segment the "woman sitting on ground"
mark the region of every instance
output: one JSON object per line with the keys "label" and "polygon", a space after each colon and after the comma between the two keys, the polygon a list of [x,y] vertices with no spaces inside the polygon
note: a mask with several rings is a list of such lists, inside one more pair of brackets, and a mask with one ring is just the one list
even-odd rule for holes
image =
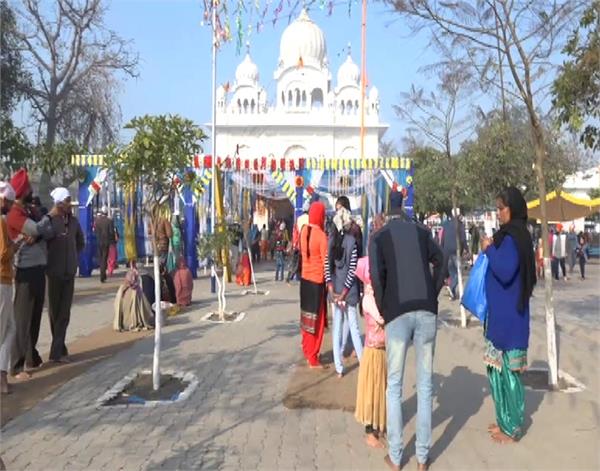
{"label": "woman sitting on ground", "polygon": [[154,317],[151,306],[143,293],[140,278],[137,269],[133,266],[127,274],[123,283],[119,288],[116,295],[114,306],[115,313],[113,323],[113,329],[117,331],[133,331],[154,328]]}
{"label": "woman sitting on ground", "polygon": [[192,274],[187,265],[185,260],[182,256],[178,262],[178,267],[173,274],[173,281],[175,288],[177,305],[182,306],[189,306],[191,303],[192,294],[194,283]]}

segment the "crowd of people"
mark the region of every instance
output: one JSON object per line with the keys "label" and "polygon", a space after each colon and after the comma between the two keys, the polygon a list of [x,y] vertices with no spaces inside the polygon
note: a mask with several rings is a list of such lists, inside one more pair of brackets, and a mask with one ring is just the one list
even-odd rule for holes
{"label": "crowd of people", "polygon": [[84,247],[84,238],[79,222],[72,212],[71,197],[68,190],[62,187],[56,188],[51,192],[54,207],[48,212],[42,208],[38,198],[34,197],[27,172],[19,169],[8,182],[0,182],[0,202],[3,217],[0,222],[0,366],[2,394],[9,393],[8,374],[21,379],[31,378],[31,372],[42,365],[43,361],[37,347],[43,309],[47,294],[49,318],[52,340],[49,357],[49,362],[62,363],[71,362],[65,340],[70,319],[75,277],[78,266],[78,255]]}
{"label": "crowd of people", "polygon": [[[590,240],[589,233],[581,231],[576,233],[574,224],[570,225],[568,233],[564,231],[564,226],[558,222],[550,231],[548,245],[550,249],[551,259],[551,271],[552,275],[555,280],[561,280],[561,271],[563,281],[568,281],[570,276],[572,276],[576,265],[579,265],[580,277],[581,281],[585,279],[585,267],[588,257],[588,253]],[[543,255],[543,246],[541,236],[537,242],[536,258],[537,272],[540,278],[544,278]],[[567,264],[569,268],[567,272]]]}
{"label": "crowd of people", "polygon": [[[375,216],[366,253],[362,254],[362,231],[353,220],[347,197],[338,198],[332,229],[325,230],[325,207],[321,201],[313,201],[307,211],[307,220],[299,227],[298,248],[300,255],[300,322],[303,353],[309,368],[322,369],[320,353],[328,320],[328,303],[333,317],[332,345],[336,375],[344,379],[344,346],[351,341],[359,363],[355,417],[365,427],[367,445],[383,448],[382,434],[386,433],[388,452],[384,462],[393,470],[399,470],[404,447],[402,408],[403,373],[410,344],[414,345],[416,355],[417,399],[416,455],[419,470],[427,469],[429,451],[431,447],[432,379],[437,326],[438,296],[447,278],[452,296],[456,296],[456,273],[460,268],[456,255],[456,222],[451,220],[445,225],[440,239],[435,240],[430,229],[407,216],[402,207],[402,193],[391,192],[388,214]],[[497,197],[497,211],[501,225],[491,238],[478,232],[478,250],[487,255],[489,263],[485,279],[489,312],[484,326],[485,350],[483,362],[486,366],[496,413],[495,421],[488,429],[495,442],[510,443],[519,440],[523,432],[524,410],[524,393],[520,374],[526,369],[529,334],[529,303],[536,280],[534,245],[527,224],[527,205],[517,188],[508,188]],[[359,313],[363,316],[365,328],[364,345],[359,332]],[[459,223],[458,243],[464,243],[464,229]]]}
{"label": "crowd of people", "polygon": [[[326,206],[316,198],[306,205],[289,232],[285,221],[277,221],[271,230],[249,223],[245,234],[240,228],[232,244],[239,249],[231,254],[237,266],[237,283],[250,285],[251,261],[275,260],[275,281],[298,279],[300,283],[300,321],[302,349],[308,368],[323,369],[320,354],[328,321],[328,306],[332,317],[332,345],[335,373],[341,381],[345,376],[345,352],[350,344],[359,363],[355,417],[365,429],[365,441],[372,447],[385,448],[382,437],[386,433],[388,452],[385,460],[390,469],[399,469],[404,447],[402,409],[403,374],[410,343],[415,347],[417,384],[416,453],[419,469],[427,469],[431,438],[433,360],[437,333],[438,296],[446,281],[451,299],[457,299],[457,279],[463,252],[484,253],[489,262],[485,282],[488,311],[484,326],[484,358],[497,417],[488,429],[493,440],[504,443],[516,442],[522,437],[525,408],[521,373],[526,369],[529,334],[529,303],[537,278],[544,275],[539,266],[541,240],[533,236],[527,224],[527,205],[520,191],[512,186],[499,194],[496,203],[500,228],[489,238],[473,224],[469,230],[471,242],[468,249],[462,220],[450,218],[437,234],[404,213],[402,192],[391,191],[387,214],[375,215],[364,252],[362,229],[353,218],[348,197],[339,196],[331,223],[326,229]],[[73,214],[69,190],[61,187],[52,190],[53,209],[46,211],[33,193],[26,170],[19,170],[9,182],[0,182],[0,363],[2,394],[10,393],[9,374],[25,380],[44,362],[36,348],[46,295],[52,340],[48,361],[59,363],[70,362],[65,340],[70,318],[79,255],[85,244],[80,224]],[[153,274],[132,262],[115,298],[113,329],[120,331],[154,328],[153,303],[162,302],[182,306],[190,305],[194,281],[182,255],[182,239],[176,215],[170,220],[164,216],[155,224],[157,250],[160,262],[160,299],[156,299]],[[550,234],[553,277],[567,279],[566,263],[572,273],[577,261],[584,280],[589,240],[571,226],[567,234],[559,223]],[[93,225],[97,240],[101,282],[105,282],[111,270],[110,252],[116,252],[117,232],[106,208],[101,209]],[[364,318],[365,340],[361,339],[359,321]],[[284,276],[287,258],[288,274]]]}

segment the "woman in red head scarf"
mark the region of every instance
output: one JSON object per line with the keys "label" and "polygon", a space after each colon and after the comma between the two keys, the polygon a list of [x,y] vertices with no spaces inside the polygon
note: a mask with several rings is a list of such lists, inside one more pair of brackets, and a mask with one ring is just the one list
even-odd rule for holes
{"label": "woman in red head scarf", "polygon": [[320,349],[323,341],[326,313],[326,292],[324,272],[324,266],[327,253],[327,237],[324,231],[325,213],[325,207],[322,202],[316,201],[309,208],[309,223],[302,228],[300,239],[300,245],[302,257],[302,268],[300,288],[301,322],[302,347],[305,358],[311,368],[322,368],[319,358]]}

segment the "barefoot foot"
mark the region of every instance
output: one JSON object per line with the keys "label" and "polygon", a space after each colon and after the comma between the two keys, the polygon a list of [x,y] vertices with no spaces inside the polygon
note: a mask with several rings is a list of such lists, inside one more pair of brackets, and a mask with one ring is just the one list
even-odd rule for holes
{"label": "barefoot foot", "polygon": [[400,471],[401,469],[401,467],[400,466],[393,463],[389,455],[386,455],[384,459],[384,461],[389,468],[393,471]]}
{"label": "barefoot foot", "polygon": [[507,444],[516,443],[516,440],[500,431],[501,432],[493,433],[491,436],[492,440],[496,442],[496,443]]}
{"label": "barefoot foot", "polygon": [[15,377],[16,379],[21,380],[27,380],[31,378],[32,376],[29,372],[23,371],[22,371],[15,375]]}
{"label": "barefoot foot", "polygon": [[501,432],[500,428],[499,427],[496,423],[492,423],[491,425],[490,423],[487,429],[490,434]]}
{"label": "barefoot foot", "polygon": [[366,444],[371,447],[374,448],[381,449],[385,448],[384,444],[373,434],[367,434],[365,440]]}

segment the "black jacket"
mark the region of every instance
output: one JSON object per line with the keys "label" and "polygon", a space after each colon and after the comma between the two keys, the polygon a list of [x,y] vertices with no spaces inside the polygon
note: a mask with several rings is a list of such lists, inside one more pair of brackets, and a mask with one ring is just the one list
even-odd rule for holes
{"label": "black jacket", "polygon": [[[372,236],[369,246],[369,258],[371,279],[377,306],[387,324],[404,313],[419,310],[424,310],[437,314],[438,308],[437,298],[443,284],[443,263],[444,259],[441,249],[433,240],[430,232],[426,227],[411,221],[406,217],[399,217],[392,220]],[[429,265],[433,265],[433,273]]]}
{"label": "black jacket", "polygon": [[65,280],[75,276],[78,268],[78,259],[79,253],[83,250],[85,243],[82,230],[76,217],[72,216],[65,218],[61,216],[55,216],[50,219],[55,236],[48,241],[48,261],[46,269],[47,276],[58,278]]}

